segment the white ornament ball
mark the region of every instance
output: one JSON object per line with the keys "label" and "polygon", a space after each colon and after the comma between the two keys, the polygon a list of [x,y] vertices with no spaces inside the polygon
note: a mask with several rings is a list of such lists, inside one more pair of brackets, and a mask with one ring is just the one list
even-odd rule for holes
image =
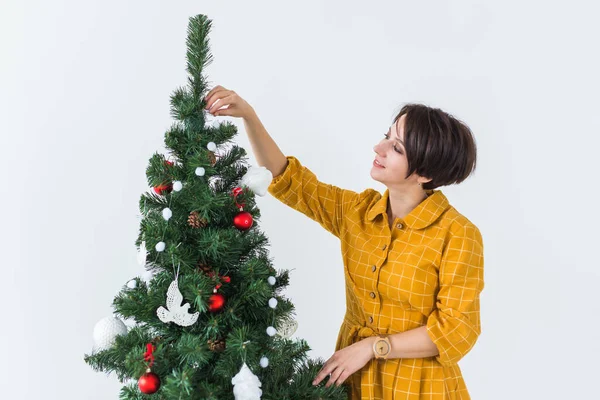
{"label": "white ornament ball", "polygon": [[127,287],[131,289],[135,289],[137,286],[137,281],[134,279],[131,280],[127,283]]}
{"label": "white ornament ball", "polygon": [[162,212],[163,218],[168,221],[172,216],[172,211],[168,208],[164,208]]}
{"label": "white ornament ball", "polygon": [[95,344],[95,348],[98,350],[104,350],[110,348],[114,343],[117,336],[127,334],[127,327],[121,319],[112,316],[110,317],[106,317],[97,322],[93,331],[93,337]]}
{"label": "white ornament ball", "polygon": [[145,270],[141,275],[142,280],[148,285],[149,283],[152,279],[154,275],[154,273],[150,270]]}
{"label": "white ornament ball", "polygon": [[278,330],[277,335],[283,338],[289,338],[294,334],[298,327],[298,323],[294,320],[288,320],[290,321],[285,321],[281,322],[278,326]]}
{"label": "white ornament ball", "polygon": [[260,363],[261,367],[265,368],[269,365],[269,361],[267,357],[265,356],[264,356],[260,359]]}
{"label": "white ornament ball", "polygon": [[273,298],[269,299],[269,306],[274,309],[276,308],[277,304],[278,303],[276,298]]}
{"label": "white ornament ball", "polygon": [[267,168],[262,166],[258,167],[254,166],[251,166],[242,178],[240,182],[240,186],[249,188],[251,191],[260,196],[265,196],[268,191],[268,188],[271,183],[273,179],[273,175]]}
{"label": "white ornament ball", "polygon": [[269,326],[266,331],[269,336],[274,336],[277,332],[275,328],[271,326]]}
{"label": "white ornament ball", "polygon": [[207,145],[207,149],[212,152],[215,152],[217,148],[216,144],[213,142],[209,142]]}
{"label": "white ornament ball", "polygon": [[156,251],[161,252],[165,250],[166,245],[165,243],[161,241],[162,242],[158,242],[155,247]]}
{"label": "white ornament ball", "polygon": [[275,285],[276,281],[276,278],[272,276],[269,276],[268,279],[268,283],[271,285]]}
{"label": "white ornament ball", "polygon": [[174,181],[173,184],[173,190],[177,192],[181,191],[183,186],[181,181]]}
{"label": "white ornament ball", "polygon": [[205,169],[202,167],[197,167],[195,171],[196,175],[199,176],[204,176],[205,174]]}

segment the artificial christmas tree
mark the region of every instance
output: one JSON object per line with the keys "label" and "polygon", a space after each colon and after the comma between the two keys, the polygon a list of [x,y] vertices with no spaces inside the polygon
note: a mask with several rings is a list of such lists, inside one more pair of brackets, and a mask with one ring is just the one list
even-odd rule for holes
{"label": "artificial christmas tree", "polygon": [[[119,399],[281,399],[347,399],[345,386],[311,385],[323,365],[323,359],[311,360],[305,354],[311,349],[304,340],[289,338],[297,326],[293,318],[294,306],[281,292],[289,283],[288,270],[274,270],[266,248],[269,239],[259,230],[259,214],[254,195],[264,195],[273,176],[263,167],[248,167],[245,158],[246,152],[231,141],[237,133],[235,125],[229,123],[207,124],[203,98],[208,89],[202,73],[211,60],[208,43],[211,21],[202,14],[189,19],[186,57],[189,86],[177,89],[171,97],[171,111],[175,122],[164,136],[170,160],[157,152],[151,157],[146,173],[151,189],[140,197],[141,223],[136,245],[139,249],[138,260],[145,270],[144,276],[130,279],[113,300],[114,315],[99,321],[93,335],[100,342],[83,359],[97,371],[114,372],[123,386]],[[121,319],[132,319],[136,324],[125,330]]]}

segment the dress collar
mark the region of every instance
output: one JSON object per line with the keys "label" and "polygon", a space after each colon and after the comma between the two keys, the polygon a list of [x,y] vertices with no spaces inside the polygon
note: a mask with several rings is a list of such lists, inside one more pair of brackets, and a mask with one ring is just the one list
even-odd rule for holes
{"label": "dress collar", "polygon": [[[408,214],[403,219],[407,226],[413,229],[423,229],[435,222],[442,213],[450,206],[448,200],[441,190],[430,189],[425,192],[429,195]],[[367,218],[371,221],[375,219],[378,215],[386,213],[389,194],[389,189],[386,189],[384,193],[381,197],[370,209],[367,214]]]}

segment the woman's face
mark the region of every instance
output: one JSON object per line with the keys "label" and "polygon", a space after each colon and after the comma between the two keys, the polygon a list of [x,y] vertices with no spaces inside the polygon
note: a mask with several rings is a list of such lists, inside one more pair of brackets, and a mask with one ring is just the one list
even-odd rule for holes
{"label": "woman's face", "polygon": [[[388,131],[378,144],[374,148],[376,155],[370,174],[373,179],[382,183],[389,187],[392,186],[403,186],[409,183],[416,184],[416,174],[404,180],[408,169],[408,165],[404,143],[404,123],[406,115],[405,113],[396,123],[392,125]],[[375,165],[378,161],[382,166]]]}

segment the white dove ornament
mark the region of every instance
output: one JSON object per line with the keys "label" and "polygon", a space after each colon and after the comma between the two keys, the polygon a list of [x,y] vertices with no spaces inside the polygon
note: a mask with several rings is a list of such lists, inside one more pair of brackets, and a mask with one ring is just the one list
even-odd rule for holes
{"label": "white dove ornament", "polygon": [[240,182],[241,186],[246,186],[256,194],[260,196],[264,196],[267,192],[269,186],[273,179],[273,176],[270,170],[263,166],[257,167],[253,166],[248,169],[246,173],[242,178]]}
{"label": "white dove ornament", "polygon": [[147,257],[147,250],[145,245],[145,241],[142,241],[137,255],[137,259],[138,263],[142,266],[145,266]]}
{"label": "white dove ornament", "polygon": [[161,305],[157,310],[157,314],[160,320],[165,323],[174,322],[181,326],[189,326],[193,324],[198,320],[199,312],[192,314],[189,313],[190,304],[186,303],[182,306],[183,297],[178,287],[177,277],[170,285],[167,294],[167,301],[166,299],[167,310]]}

